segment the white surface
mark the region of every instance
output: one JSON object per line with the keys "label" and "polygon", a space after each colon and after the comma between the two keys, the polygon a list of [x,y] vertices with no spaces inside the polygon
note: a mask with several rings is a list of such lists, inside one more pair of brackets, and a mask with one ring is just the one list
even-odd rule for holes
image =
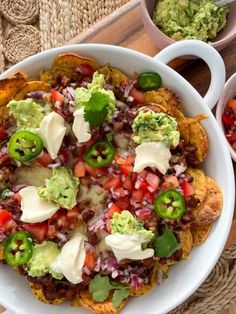
{"label": "white surface", "polygon": [[[225,85],[224,92],[217,105],[216,114],[216,118],[224,134],[224,131],[222,123],[222,115],[224,111],[224,109],[228,99],[233,98],[236,94],[236,72],[235,74],[231,76]],[[226,142],[230,152],[232,158],[236,163],[236,153],[229,143],[225,137]]]}
{"label": "white surface", "polygon": [[[18,71],[25,71],[31,76],[37,75],[42,68],[47,68],[58,53],[75,52],[96,58],[103,64],[108,63],[130,74],[147,70],[158,71],[163,80],[163,85],[168,87],[177,92],[182,99],[184,112],[191,116],[203,113],[210,117],[202,123],[207,130],[209,141],[209,153],[204,163],[204,167],[208,175],[213,177],[221,186],[224,198],[223,203],[223,210],[206,242],[192,251],[188,260],[173,266],[167,279],[163,281],[162,285],[154,289],[148,295],[137,298],[131,298],[122,313],[129,314],[162,314],[167,313],[186,299],[195,291],[206,278],[216,263],[226,243],[232,220],[234,208],[235,184],[232,164],[229,152],[223,135],[213,115],[197,91],[175,71],[160,62],[156,61],[150,57],[127,49],[115,46],[91,44],[67,46],[44,52],[29,58],[14,66],[3,74],[1,78],[8,77]],[[72,308],[67,305],[53,306],[42,304],[34,298],[26,281],[13,270],[3,265],[0,269],[0,303],[19,314],[84,314],[89,312],[81,308]],[[216,100],[221,91],[221,85],[218,90],[212,99]]]}

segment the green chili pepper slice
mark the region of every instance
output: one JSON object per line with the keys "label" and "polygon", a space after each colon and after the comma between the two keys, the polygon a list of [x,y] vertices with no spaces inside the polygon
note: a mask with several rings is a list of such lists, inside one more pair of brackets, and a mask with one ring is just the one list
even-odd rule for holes
{"label": "green chili pepper slice", "polygon": [[154,90],[160,88],[162,81],[162,80],[159,74],[155,72],[143,72],[138,76],[138,80],[137,80],[139,88],[143,91],[147,91]]}
{"label": "green chili pepper slice", "polygon": [[84,158],[86,162],[90,167],[95,168],[99,168],[108,166],[113,160],[114,159],[115,151],[113,147],[108,141],[103,140],[97,142],[90,147],[86,152]]}
{"label": "green chili pepper slice", "polygon": [[39,155],[42,152],[43,148],[43,142],[41,138],[37,135],[36,134],[26,130],[21,130],[12,135],[9,142],[8,151],[9,155],[14,159],[18,161],[23,162],[29,161],[33,159]]}
{"label": "green chili pepper slice", "polygon": [[173,232],[166,226],[163,234],[162,235],[157,237],[154,243],[154,247],[155,255],[160,257],[163,258],[167,258],[171,256],[179,247],[180,246]]}
{"label": "green chili pepper slice", "polygon": [[33,252],[33,248],[31,235],[27,232],[23,231],[20,231],[15,233],[7,239],[4,243],[4,256],[6,261],[9,265],[14,266],[22,265],[28,262],[29,260],[32,256]]}
{"label": "green chili pepper slice", "polygon": [[181,218],[185,210],[185,202],[183,196],[178,192],[174,190],[169,190],[164,192],[156,199],[154,203],[155,209],[156,214],[163,218],[169,219],[173,219],[173,220]]}

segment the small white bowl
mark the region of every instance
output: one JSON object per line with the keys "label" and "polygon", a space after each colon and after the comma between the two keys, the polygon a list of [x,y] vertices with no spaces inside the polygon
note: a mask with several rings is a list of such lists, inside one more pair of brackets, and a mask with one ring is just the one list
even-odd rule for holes
{"label": "small white bowl", "polygon": [[[224,109],[228,100],[236,96],[236,73],[233,75],[232,75],[226,83],[224,88],[224,92],[222,96],[219,100],[217,105],[216,114],[216,118],[221,128],[225,135],[224,128],[222,122],[222,115],[224,111]],[[230,152],[232,158],[236,163],[236,153],[230,144],[226,139]]]}

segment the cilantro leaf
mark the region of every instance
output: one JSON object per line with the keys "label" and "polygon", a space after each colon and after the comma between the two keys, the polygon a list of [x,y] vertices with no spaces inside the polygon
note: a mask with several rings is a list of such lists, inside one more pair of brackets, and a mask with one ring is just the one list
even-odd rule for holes
{"label": "cilantro leaf", "polygon": [[110,290],[114,289],[112,285],[110,283],[108,276],[106,276],[96,275],[91,281],[89,285],[89,291],[92,295],[93,300],[98,302],[102,302],[106,300],[108,298]]}
{"label": "cilantro leaf", "polygon": [[85,103],[84,110],[84,115],[85,119],[91,126],[95,126],[97,127],[101,125],[105,120],[107,116],[108,112],[109,100],[106,95],[103,94],[99,92],[94,92],[91,96],[88,102]]}
{"label": "cilantro leaf", "polygon": [[162,235],[157,237],[154,244],[155,254],[155,255],[160,257],[162,258],[166,257],[170,257],[179,247],[180,246],[173,232],[167,227],[166,227],[163,234]]}
{"label": "cilantro leaf", "polygon": [[122,288],[124,289],[116,290],[115,289],[113,296],[112,301],[115,308],[119,307],[120,303],[121,305],[122,300],[126,299],[129,295],[130,291],[129,292],[129,288]]}

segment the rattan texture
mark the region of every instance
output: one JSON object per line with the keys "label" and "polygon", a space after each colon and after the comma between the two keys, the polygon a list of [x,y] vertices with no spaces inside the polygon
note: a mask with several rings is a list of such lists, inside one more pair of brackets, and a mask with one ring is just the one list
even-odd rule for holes
{"label": "rattan texture", "polygon": [[[130,0],[0,0],[0,72],[23,59],[40,51],[63,45],[68,41],[98,21],[129,1]],[[217,313],[223,309],[228,308],[236,302],[236,244],[229,249],[225,250],[211,274],[195,294],[169,314],[213,314]]]}

